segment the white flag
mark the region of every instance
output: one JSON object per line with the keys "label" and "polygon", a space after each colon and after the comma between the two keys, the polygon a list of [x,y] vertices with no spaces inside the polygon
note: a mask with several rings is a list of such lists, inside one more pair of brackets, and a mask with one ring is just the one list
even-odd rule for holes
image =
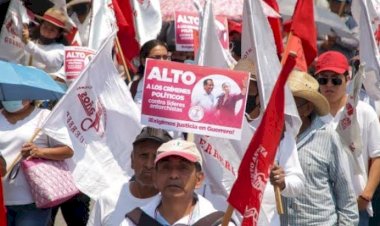
{"label": "white flag", "polygon": [[25,44],[21,40],[23,28],[23,24],[29,24],[29,18],[27,15],[26,9],[23,4],[21,0],[11,0],[10,4],[1,29],[0,38],[0,59],[3,60],[15,63],[22,63],[24,54],[24,48]]}
{"label": "white flag", "polygon": [[364,66],[360,65],[359,69],[352,81],[350,85],[352,86],[351,90],[347,98],[347,102],[344,109],[343,113],[339,121],[338,125],[336,129],[342,141],[344,148],[348,155],[354,170],[354,174],[365,174],[363,169],[361,169],[359,161],[359,156],[361,155],[363,147],[362,144],[359,125],[357,117],[357,112],[356,108],[359,100],[359,95],[362,84],[364,77]]}
{"label": "white flag", "polygon": [[130,0],[133,8],[134,14],[134,19],[137,38],[138,42],[142,45],[149,40],[156,39],[161,30],[162,24],[162,19],[160,5],[160,1],[142,0]]}
{"label": "white flag", "polygon": [[141,129],[139,122],[139,111],[132,99],[129,90],[118,74],[111,57],[111,53],[115,32],[106,39],[92,61],[73,84],[51,113],[43,127],[46,134],[63,143],[66,137],[70,137],[71,143],[70,145],[74,151],[73,160],[75,164],[73,171],[73,176],[79,189],[94,199],[115,181],[127,180],[131,173],[125,173],[130,169],[130,156],[132,148],[132,143]]}
{"label": "white flag", "polygon": [[379,51],[380,39],[380,0],[353,0],[351,9],[356,21],[358,21],[359,27],[359,34],[360,40],[359,45],[360,53],[360,61],[365,64],[365,78],[363,82],[367,94],[372,98],[376,100],[380,100],[380,55]]}
{"label": "white flag", "polygon": [[98,50],[100,46],[104,41],[116,28],[116,21],[114,13],[112,9],[111,10],[112,4],[112,0],[96,0],[92,2],[92,14],[90,31],[89,38],[89,42],[88,47],[95,50]]}
{"label": "white flag", "polygon": [[[261,111],[264,112],[282,67],[278,58],[273,34],[268,21],[263,12],[262,5],[255,2],[246,0],[243,9],[243,19],[242,42],[242,59],[248,58],[253,61],[256,67],[257,82],[260,95]],[[295,103],[292,94],[287,86],[285,88],[285,119],[286,129],[296,136],[298,133],[301,123]]]}
{"label": "white flag", "polygon": [[207,0],[203,12],[201,16],[200,31],[200,45],[198,53],[196,60],[197,64],[201,66],[208,66],[226,68],[232,68],[236,63],[229,51],[226,51],[222,46],[219,40],[216,27],[215,20],[212,9],[212,0]]}

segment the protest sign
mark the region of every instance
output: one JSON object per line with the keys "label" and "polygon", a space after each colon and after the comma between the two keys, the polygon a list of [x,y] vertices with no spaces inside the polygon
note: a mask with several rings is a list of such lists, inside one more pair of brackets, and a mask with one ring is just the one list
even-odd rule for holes
{"label": "protest sign", "polygon": [[95,55],[95,51],[86,47],[76,46],[69,46],[65,47],[65,54],[64,65],[67,82],[73,82],[80,74],[85,67],[90,61],[91,57]]}
{"label": "protest sign", "polygon": [[[175,35],[176,51],[194,51],[194,36],[193,31],[199,31],[199,24],[200,22],[199,15],[195,13],[183,12],[175,12]],[[228,27],[227,18],[222,16],[216,16],[215,24],[216,26],[219,40],[222,45],[224,49],[228,50],[229,46]]]}
{"label": "protest sign", "polygon": [[242,122],[245,110],[245,104],[247,95],[248,73],[224,69],[185,64],[159,60],[147,59],[144,80],[144,86],[141,122],[149,126],[158,127],[169,130],[175,130],[199,134],[240,140],[241,132]]}

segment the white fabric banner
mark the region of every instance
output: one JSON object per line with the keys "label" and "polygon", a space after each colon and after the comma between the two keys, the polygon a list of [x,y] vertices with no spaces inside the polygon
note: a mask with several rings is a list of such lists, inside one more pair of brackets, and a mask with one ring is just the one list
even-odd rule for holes
{"label": "white fabric banner", "polygon": [[225,50],[220,43],[215,22],[215,18],[213,14],[212,7],[212,1],[208,0],[205,4],[203,11],[203,13],[200,17],[200,21],[201,21],[199,30],[200,32],[200,45],[198,53],[196,60],[196,63],[201,66],[209,66],[225,68],[232,68],[236,63],[236,62],[231,55],[230,52]]}
{"label": "white fabric banner", "polygon": [[150,40],[155,39],[160,32],[162,25],[162,19],[160,5],[160,1],[142,0],[130,0],[134,12],[134,18],[136,33],[137,37],[136,38],[141,45]]}
{"label": "white fabric banner", "polygon": [[63,142],[67,136],[71,139],[71,144],[67,144],[74,150],[73,160],[75,164],[72,172],[77,185],[80,190],[95,199],[102,191],[110,186],[115,181],[127,180],[132,173],[130,166],[130,156],[134,139],[139,133],[141,129],[139,122],[139,111],[132,99],[129,90],[118,74],[111,57],[111,53],[115,32],[107,38],[92,61],[87,66],[78,79],[72,85],[65,95],[53,110],[42,128],[49,136]]}
{"label": "white fabric banner", "polygon": [[367,94],[372,98],[376,100],[380,100],[380,55],[379,51],[380,39],[380,0],[353,0],[351,8],[353,15],[358,22],[359,26],[359,37],[360,61],[365,64],[365,78],[363,82]]}
{"label": "white fabric banner", "polygon": [[[256,3],[255,1],[251,1],[251,4],[246,4],[243,8],[243,19],[242,42],[242,59],[248,58],[252,60],[256,66],[257,83],[260,95],[260,98],[262,113],[266,107],[272,92],[274,86],[282,67],[278,58],[273,34],[268,21],[263,12],[261,5]],[[295,103],[292,94],[287,86],[285,88],[285,119],[286,129],[291,131],[295,137],[298,133],[301,123]]]}
{"label": "white fabric banner", "polygon": [[360,65],[359,69],[355,76],[350,84],[352,86],[349,94],[347,98],[347,102],[344,109],[342,116],[339,121],[338,125],[336,129],[342,141],[344,148],[348,155],[354,170],[355,174],[361,174],[365,175],[365,169],[361,168],[358,157],[361,155],[363,147],[362,144],[359,125],[357,117],[357,112],[356,108],[359,100],[359,95],[362,85],[364,77],[364,66]]}
{"label": "white fabric banner", "polygon": [[111,9],[112,4],[112,0],[97,0],[92,2],[92,14],[90,31],[89,38],[89,43],[88,47],[95,50],[98,50],[100,46],[104,41],[112,32],[112,31],[116,29],[116,21],[113,9]]}
{"label": "white fabric banner", "polygon": [[15,63],[22,63],[24,54],[24,48],[25,44],[21,40],[23,28],[23,24],[29,24],[29,18],[27,14],[26,9],[23,4],[21,0],[11,0],[8,10],[1,29],[0,38],[0,59],[3,60]]}

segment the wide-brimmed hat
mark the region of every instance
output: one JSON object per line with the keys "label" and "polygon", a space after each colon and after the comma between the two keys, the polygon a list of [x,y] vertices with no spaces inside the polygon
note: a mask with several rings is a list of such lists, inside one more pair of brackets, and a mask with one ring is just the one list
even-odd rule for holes
{"label": "wide-brimmed hat", "polygon": [[152,140],[158,142],[162,144],[163,143],[170,141],[172,138],[166,130],[149,127],[144,127],[139,135],[138,135],[133,143],[134,144],[148,140]]}
{"label": "wide-brimmed hat", "polygon": [[71,7],[75,5],[86,3],[91,3],[91,0],[73,0],[68,3],[66,5],[67,8]]}
{"label": "wide-brimmed hat", "polygon": [[327,71],[332,71],[338,74],[342,74],[349,70],[349,66],[347,58],[341,53],[337,51],[328,51],[318,56],[318,57],[316,61],[316,70],[315,74],[319,74],[320,72]]}
{"label": "wide-brimmed hat", "polygon": [[60,28],[62,28],[66,30],[68,30],[67,18],[65,14],[62,10],[55,8],[51,8],[47,10],[42,17],[37,15],[35,16],[40,19],[48,22]]}
{"label": "wide-brimmed hat", "polygon": [[240,59],[233,69],[234,70],[238,71],[242,71],[249,72],[250,74],[250,80],[256,81],[257,80],[256,73],[256,68],[254,64],[251,60],[247,59]]}
{"label": "wide-brimmed hat", "polygon": [[314,105],[316,113],[321,116],[326,115],[330,112],[330,108],[329,104],[327,100],[319,91],[319,85],[316,79],[307,73],[299,71],[293,70],[289,76],[287,84],[292,92],[293,96],[297,97],[302,98],[310,102]]}
{"label": "wide-brimmed hat", "polygon": [[183,158],[189,161],[195,163],[199,163],[202,167],[202,158],[201,154],[196,146],[194,142],[191,142],[183,140],[172,140],[170,141],[165,143],[160,146],[157,151],[157,155],[155,160],[155,164],[156,163],[162,159],[171,156],[178,156]]}

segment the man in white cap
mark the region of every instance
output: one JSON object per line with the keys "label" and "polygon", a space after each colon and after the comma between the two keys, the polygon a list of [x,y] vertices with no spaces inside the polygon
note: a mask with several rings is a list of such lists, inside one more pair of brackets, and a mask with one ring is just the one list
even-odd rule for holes
{"label": "man in white cap", "polygon": [[[204,175],[202,171],[202,157],[194,143],[182,140],[173,140],[163,144],[159,148],[155,163],[154,181],[156,186],[160,192],[160,195],[141,208],[137,208],[127,214],[122,226],[133,225],[219,225],[222,220],[223,212],[216,211],[210,202],[201,196],[194,193],[195,189],[200,187],[204,179]],[[235,225],[232,222],[228,225]]]}
{"label": "man in white cap", "polygon": [[152,176],[154,169],[154,163],[157,151],[160,145],[172,139],[168,132],[164,130],[148,127],[144,127],[133,143],[133,149],[131,155],[131,166],[134,171],[134,179],[126,183],[124,181],[120,186],[115,182],[113,186],[102,193],[100,197],[96,202],[93,209],[87,226],[110,226],[119,225],[125,217],[125,214],[137,207],[143,206],[153,199],[158,193],[158,189],[154,186]]}
{"label": "man in white cap", "polygon": [[330,109],[329,104],[325,97],[318,92],[319,85],[317,81],[311,76],[305,72],[293,71],[288,80],[288,84],[293,94],[302,123],[297,139],[298,156],[306,179],[303,193],[293,198],[284,198],[285,209],[285,214],[281,216],[281,225],[295,225],[300,226],[321,225],[325,226],[342,225],[351,225],[353,226],[358,224],[358,213],[355,194],[354,193],[348,177],[341,166],[341,157],[340,152],[341,144],[337,133],[334,128],[325,125],[319,116],[327,115]]}

